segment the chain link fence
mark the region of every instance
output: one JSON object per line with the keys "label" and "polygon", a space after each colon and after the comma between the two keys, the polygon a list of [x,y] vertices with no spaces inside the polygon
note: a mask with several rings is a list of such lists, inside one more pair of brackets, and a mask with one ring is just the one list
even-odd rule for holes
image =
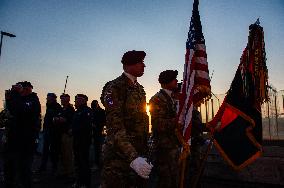
{"label": "chain link fence", "polygon": [[[271,86],[270,86],[268,94],[270,99],[269,102],[264,103],[262,106],[262,117],[263,135],[263,139],[268,140],[284,140],[284,90],[277,91],[276,89]],[[209,99],[206,103],[202,104],[199,110],[201,111],[202,116],[202,120],[203,122],[207,122],[211,120],[217,112],[223,101],[226,95],[224,94],[215,94],[217,95],[212,95],[211,99]]]}

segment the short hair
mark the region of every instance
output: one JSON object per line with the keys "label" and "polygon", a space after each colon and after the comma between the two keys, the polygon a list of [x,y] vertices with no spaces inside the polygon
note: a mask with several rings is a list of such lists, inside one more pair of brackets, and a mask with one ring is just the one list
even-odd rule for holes
{"label": "short hair", "polygon": [[71,97],[67,94],[64,94],[64,93],[60,95],[60,99],[65,98],[69,98]]}
{"label": "short hair", "polygon": [[88,101],[88,97],[86,95],[82,94],[78,94],[75,96],[75,100],[79,98],[83,98],[87,101]]}
{"label": "short hair", "polygon": [[54,93],[48,93],[47,95],[48,97],[57,98],[57,95]]}

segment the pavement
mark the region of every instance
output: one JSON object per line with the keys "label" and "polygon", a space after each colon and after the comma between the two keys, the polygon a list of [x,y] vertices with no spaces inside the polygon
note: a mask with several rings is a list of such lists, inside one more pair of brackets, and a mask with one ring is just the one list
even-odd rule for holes
{"label": "pavement", "polygon": [[[74,177],[65,178],[67,177],[60,176],[52,172],[50,161],[49,162],[47,166],[47,169],[43,172],[39,172],[38,169],[39,165],[40,167],[41,155],[36,154],[34,157],[33,168],[32,166],[33,175],[32,180],[33,178],[33,188],[71,188],[75,181]],[[91,167],[91,187],[89,188],[98,188],[100,184],[100,173],[99,169],[95,166],[96,167]],[[3,164],[2,157],[2,153],[0,153],[0,188],[4,187]],[[91,159],[91,163],[93,162]]]}

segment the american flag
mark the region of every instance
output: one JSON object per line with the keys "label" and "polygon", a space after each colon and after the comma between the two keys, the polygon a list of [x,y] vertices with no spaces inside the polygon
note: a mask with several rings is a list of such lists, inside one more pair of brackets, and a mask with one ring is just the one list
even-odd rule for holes
{"label": "american flag", "polygon": [[205,40],[202,31],[202,26],[200,21],[200,17],[198,9],[198,0],[194,0],[192,13],[186,46],[185,63],[184,67],[183,80],[181,90],[181,95],[179,103],[178,116],[178,123],[183,125],[183,136],[186,143],[190,138],[192,119],[192,113],[194,106],[200,105],[203,99],[211,95],[211,90],[209,74],[206,51]]}

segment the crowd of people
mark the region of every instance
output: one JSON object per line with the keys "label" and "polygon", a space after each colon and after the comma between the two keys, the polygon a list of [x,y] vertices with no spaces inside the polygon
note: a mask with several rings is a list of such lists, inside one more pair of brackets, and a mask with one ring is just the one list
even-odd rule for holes
{"label": "crowd of people", "polygon": [[[176,112],[179,95],[177,78],[178,72],[174,70],[167,70],[160,73],[158,80],[162,87],[149,101],[151,117],[151,142],[149,146],[149,118],[146,112],[146,94],[142,85],[138,83],[137,78],[143,76],[145,67],[144,60],[146,52],[132,50],[123,54],[121,62],[123,66],[123,71],[122,75],[106,83],[102,90],[101,101],[105,109],[101,108],[97,100],[93,100],[89,108],[87,104],[88,98],[85,94],[76,94],[75,99],[75,109],[70,102],[70,96],[64,93],[60,95],[61,105],[57,102],[57,94],[48,92],[46,100],[46,111],[42,125],[40,103],[36,93],[32,92],[33,87],[31,83],[26,81],[15,84],[5,94],[6,106],[0,115],[0,126],[5,127],[4,156],[4,166],[5,184],[6,188],[15,187],[21,187],[28,188],[32,187],[32,173],[31,168],[39,132],[42,131],[43,137],[43,146],[40,165],[37,170],[39,174],[47,170],[47,165],[50,158],[52,174],[69,178],[75,177],[73,188],[83,188],[91,186],[90,153],[90,146],[93,141],[95,167],[101,171],[100,188],[162,187],[177,188],[180,184],[179,157],[181,148],[191,147],[191,153],[188,158],[189,166],[186,171],[186,175],[184,185],[191,185],[194,180],[194,176],[199,168],[200,154],[199,147],[207,142],[201,137],[204,129],[199,112],[195,109],[193,113],[193,123],[191,145],[182,142],[177,134],[181,129],[176,120]],[[104,125],[106,129],[106,137],[102,140]],[[60,163],[63,168],[58,168]]]}
{"label": "crowd of people", "polygon": [[[38,145],[39,134],[43,134],[43,145],[41,153],[41,161],[40,165],[36,171],[36,173],[40,174],[47,170],[47,166],[50,158],[52,174],[58,177],[75,180],[73,187],[89,187],[91,182],[91,176],[89,160],[89,153],[92,140],[95,147],[95,167],[99,168],[102,166],[100,161],[102,138],[103,140],[103,128],[105,124],[105,112],[99,105],[97,100],[93,100],[91,104],[91,108],[87,106],[88,97],[82,93],[75,96],[75,109],[70,102],[70,96],[67,94],[60,95],[61,106],[57,101],[57,94],[48,92],[46,100],[46,112],[43,120],[41,120],[41,105],[36,93],[32,92],[33,87],[30,82],[25,81],[16,83],[10,90],[6,90],[5,97],[5,108],[1,113],[1,127],[5,127],[5,132],[2,139],[3,145],[4,177],[5,187],[10,188],[16,188],[21,187],[25,188],[32,187],[32,168],[33,158]],[[61,168],[57,167],[61,164]]]}

